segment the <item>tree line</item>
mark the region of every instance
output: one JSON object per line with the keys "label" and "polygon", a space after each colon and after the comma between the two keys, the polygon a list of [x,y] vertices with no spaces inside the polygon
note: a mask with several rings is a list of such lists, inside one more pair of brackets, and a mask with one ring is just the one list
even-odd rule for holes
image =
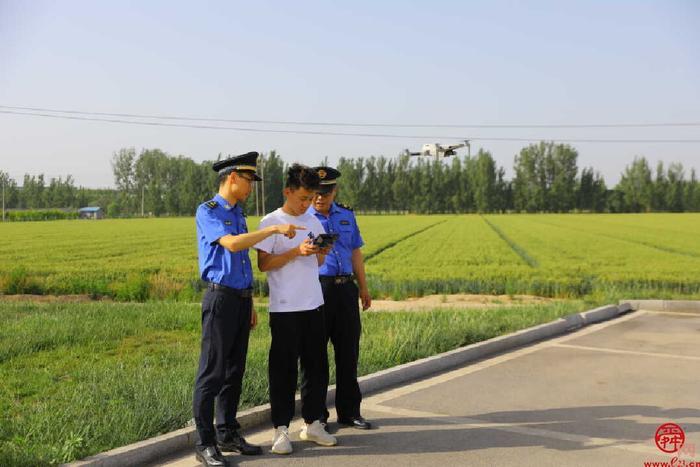
{"label": "tree line", "polygon": [[[654,171],[645,157],[637,157],[625,169],[617,185],[609,189],[601,174],[592,167],[578,168],[578,152],[570,145],[541,142],[524,147],[514,159],[512,180],[505,179],[505,169],[497,164],[490,152],[480,149],[476,155],[437,160],[403,156],[395,157],[340,158],[337,168],[343,173],[339,181],[340,199],[360,212],[375,213],[407,212],[416,213],[570,212],[669,212],[700,211],[700,188],[694,168],[688,172],[680,163],[665,164],[658,162]],[[72,177],[46,180],[44,176],[25,176],[21,187],[2,170],[0,176],[5,195],[5,207],[11,209],[75,208],[91,205],[104,207],[109,217],[192,215],[200,203],[211,198],[217,187],[216,174],[211,168],[212,161],[196,162],[185,156],[172,156],[158,149],[146,149],[137,154],[135,148],[123,148],[112,156],[115,189],[89,189],[75,186]],[[254,193],[247,200],[246,211],[251,214],[263,214],[283,204],[282,190],[287,164],[274,150],[259,159],[259,169],[265,181],[256,185]]]}
{"label": "tree line", "polygon": [[[112,166],[115,179],[116,195],[108,207],[108,215],[115,216],[149,215],[155,216],[170,215],[193,215],[199,204],[212,198],[217,189],[217,173],[212,170],[213,161],[204,161],[198,164],[189,158],[182,156],[173,157],[158,149],[142,151],[138,156],[133,148],[120,150],[113,155]],[[283,202],[282,191],[283,178],[286,166],[276,152],[272,151],[259,160],[260,171],[264,174],[265,183],[264,206],[263,201],[262,187],[255,183],[255,191],[247,201],[246,211],[250,213],[262,213],[280,206]],[[221,153],[217,160],[222,158]]]}
{"label": "tree line", "polygon": [[42,173],[37,176],[25,174],[21,186],[4,171],[0,170],[0,187],[4,201],[4,209],[27,210],[72,209],[87,206],[107,206],[116,192],[112,189],[99,189],[80,187],[76,187],[72,176],[47,179]]}
{"label": "tree line", "polygon": [[579,171],[577,151],[569,145],[542,142],[524,147],[514,159],[512,180],[506,180],[504,167],[499,167],[490,153],[482,149],[474,156],[456,157],[446,160],[414,160],[406,156],[396,158],[376,157],[351,159],[341,158],[337,167],[343,175],[339,180],[340,197],[361,212],[463,213],[524,212],[667,212],[700,211],[700,189],[694,168],[687,174],[681,163],[672,163],[667,167],[659,161],[654,175],[645,157],[637,157],[625,169],[618,184],[612,188],[608,188],[602,175],[592,167],[586,167]]}

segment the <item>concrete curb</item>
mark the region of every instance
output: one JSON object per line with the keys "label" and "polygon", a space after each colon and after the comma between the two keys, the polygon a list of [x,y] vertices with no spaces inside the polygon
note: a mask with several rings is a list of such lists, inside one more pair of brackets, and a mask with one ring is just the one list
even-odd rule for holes
{"label": "concrete curb", "polygon": [[[412,362],[387,369],[359,378],[358,382],[364,395],[411,381],[419,379],[499,353],[569,332],[591,324],[611,319],[635,309],[630,303],[626,301],[618,306],[610,305],[566,316],[551,322],[525,329]],[[190,426],[182,429],[95,455],[67,465],[74,466],[107,467],[129,465],[143,465],[171,455],[176,452],[195,447],[196,433],[194,426]],[[270,404],[264,404],[239,413],[238,420],[243,429],[254,427],[269,421],[270,413]],[[335,386],[328,390],[329,407],[334,402]],[[300,400],[297,394],[296,403],[298,412]]]}
{"label": "concrete curb", "polygon": [[700,301],[684,300],[621,300],[619,304],[627,304],[634,310],[663,311],[683,312],[694,313],[700,313]]}

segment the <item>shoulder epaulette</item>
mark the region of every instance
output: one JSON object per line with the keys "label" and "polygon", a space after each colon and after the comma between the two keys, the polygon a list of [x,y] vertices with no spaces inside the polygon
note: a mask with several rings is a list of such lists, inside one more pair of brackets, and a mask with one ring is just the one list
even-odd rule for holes
{"label": "shoulder epaulette", "polygon": [[218,202],[214,200],[212,200],[205,203],[205,205],[210,209],[212,209],[218,206]]}
{"label": "shoulder epaulette", "polygon": [[336,205],[340,207],[348,210],[353,211],[353,208],[345,204],[336,202]]}

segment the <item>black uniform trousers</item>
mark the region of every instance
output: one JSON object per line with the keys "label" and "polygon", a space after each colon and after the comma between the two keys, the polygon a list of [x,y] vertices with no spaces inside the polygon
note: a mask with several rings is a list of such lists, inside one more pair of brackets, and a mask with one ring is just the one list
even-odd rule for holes
{"label": "black uniform trousers", "polygon": [[[326,343],[330,340],[334,348],[336,371],[336,382],[335,405],[338,418],[350,418],[360,416],[360,406],[362,397],[357,379],[357,368],[359,356],[359,345],[361,330],[361,325],[358,300],[359,292],[356,284],[351,281],[341,284],[335,284],[331,282],[322,281],[322,287],[324,299],[324,310],[327,336]],[[326,352],[326,360],[324,367],[324,390],[323,399],[324,403],[323,412],[327,420],[329,413],[325,404],[329,379],[329,370]]]}
{"label": "black uniform trousers", "polygon": [[216,429],[222,437],[227,430],[236,430],[240,428],[236,418],[245,367],[249,337],[252,306],[252,297],[243,298],[224,290],[206,290],[202,305],[202,335],[200,360],[194,388],[193,405],[194,418],[199,438],[197,447],[216,446],[216,435],[213,424],[214,406],[216,402]]}
{"label": "black uniform trousers", "polygon": [[323,313],[321,309],[292,312],[270,312],[271,344],[269,355],[268,369],[272,423],[276,427],[289,425],[294,415],[295,405],[295,396],[298,375],[297,366],[299,361],[302,373],[301,395],[302,409],[302,416],[307,423],[320,419],[323,407],[323,400],[326,390],[323,384],[323,363],[327,362]]}

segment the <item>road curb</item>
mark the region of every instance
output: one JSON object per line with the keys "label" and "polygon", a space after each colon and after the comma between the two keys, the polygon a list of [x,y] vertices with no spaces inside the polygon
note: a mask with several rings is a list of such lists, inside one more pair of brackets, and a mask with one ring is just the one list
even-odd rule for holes
{"label": "road curb", "polygon": [[700,301],[686,300],[621,300],[619,304],[627,304],[634,310],[663,311],[683,312],[694,313],[700,313]]}
{"label": "road curb", "polygon": [[[617,305],[609,305],[563,317],[551,322],[525,329],[405,364],[394,367],[361,377],[357,380],[364,395],[418,379],[505,351],[510,350],[573,331],[585,326],[614,318],[620,315],[636,309],[633,305],[634,301],[624,301]],[[128,465],[140,465],[151,463],[180,451],[194,447],[196,440],[195,428],[191,426],[149,439],[98,454],[67,465],[69,466],[112,467]],[[264,404],[239,413],[238,420],[244,430],[269,422],[270,404]],[[328,392],[328,403],[332,405],[336,388],[332,386]],[[296,398],[297,412],[301,403],[298,394]]]}

